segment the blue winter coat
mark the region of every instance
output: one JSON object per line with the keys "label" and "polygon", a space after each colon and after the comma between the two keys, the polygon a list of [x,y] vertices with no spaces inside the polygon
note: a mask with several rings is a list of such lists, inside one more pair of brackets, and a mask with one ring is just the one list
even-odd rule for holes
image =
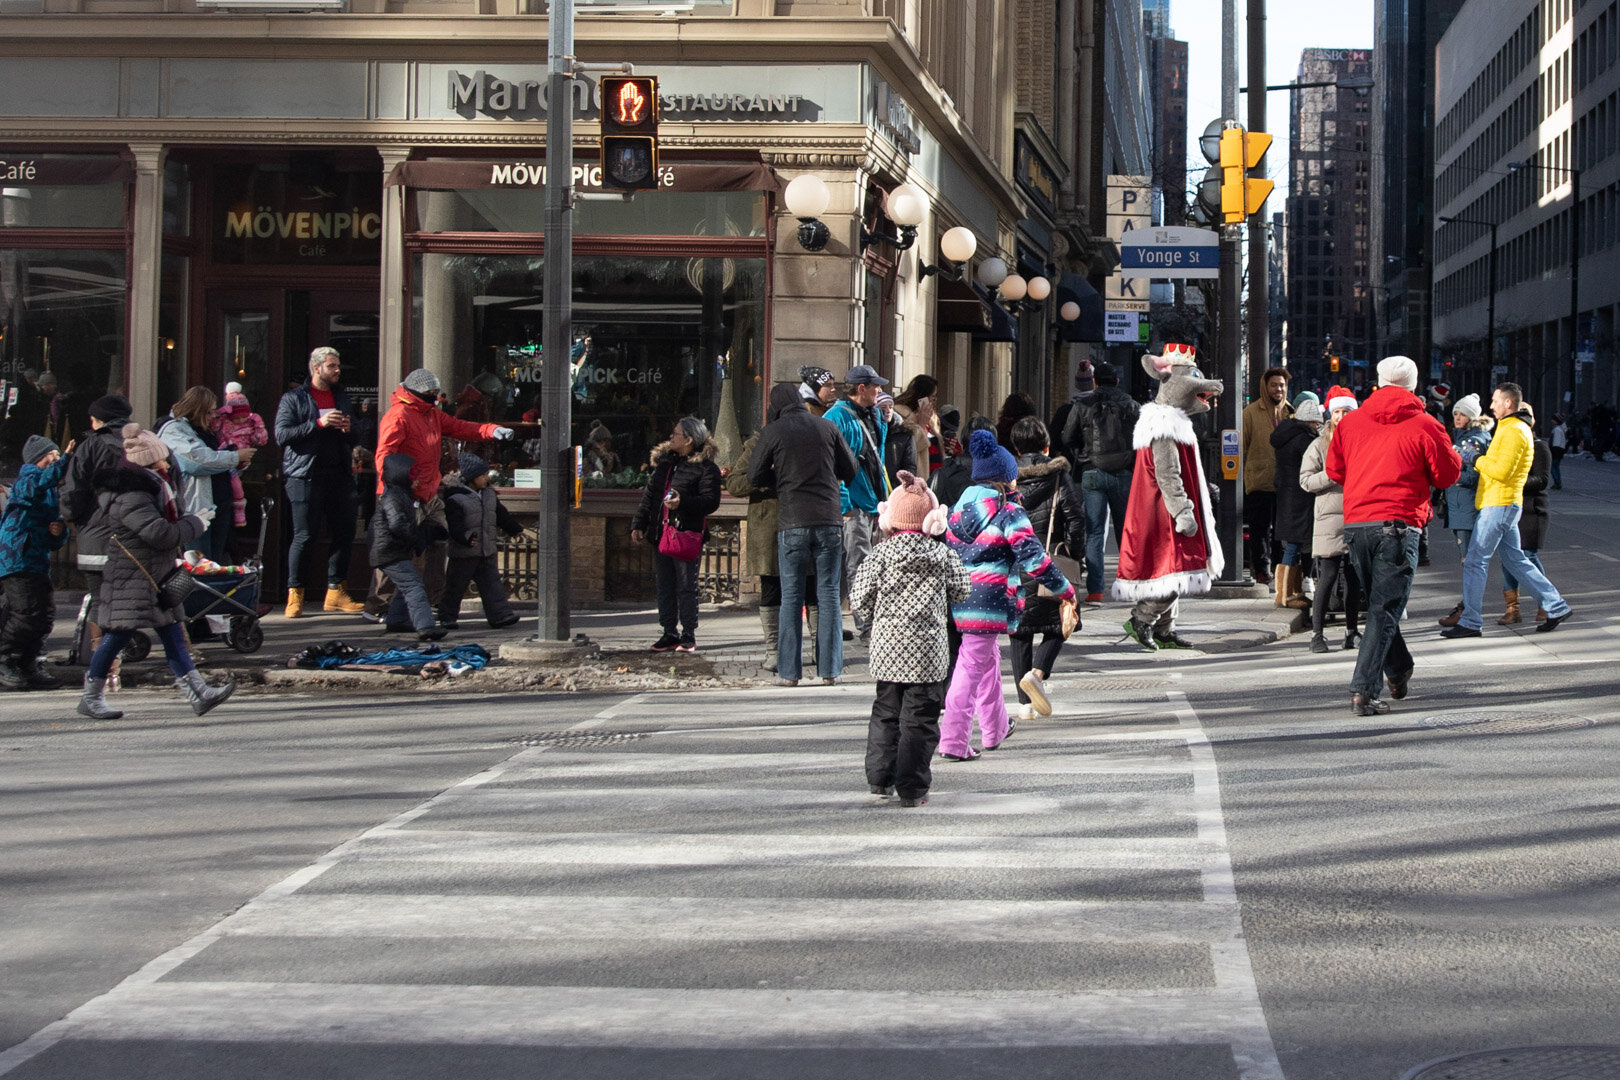
{"label": "blue winter coat", "polygon": [[845,397],[828,410],[824,418],[835,425],[857,461],[858,468],[854,478],[841,485],[842,513],[848,514],[852,508],[875,514],[879,503],[887,499],[889,486],[884,464],[889,427],[880,420],[876,423],[877,434],[876,447],[868,446],[870,432],[857,413],[857,407]]}
{"label": "blue winter coat", "polygon": [[1025,603],[1019,586],[1028,578],[1052,590],[1061,599],[1073,599],[1074,589],[1046,552],[1017,498],[976,484],[965,491],[951,513],[945,538],[971,574],[972,589],[968,598],[950,605],[958,630],[965,634],[998,634],[1017,631]]}
{"label": "blue winter coat", "polygon": [[71,459],[63,456],[56,462],[44,468],[31,464],[24,464],[10,493],[3,519],[0,519],[0,578],[19,573],[49,574],[50,554],[67,543],[67,531],[53,537],[48,526],[60,520],[58,489]]}
{"label": "blue winter coat", "polygon": [[1470,426],[1456,440],[1455,446],[1462,463],[1462,469],[1458,481],[1445,491],[1448,527],[1453,530],[1472,531],[1478,514],[1475,504],[1479,475],[1475,466],[1476,461],[1489,447],[1492,438],[1490,429]]}

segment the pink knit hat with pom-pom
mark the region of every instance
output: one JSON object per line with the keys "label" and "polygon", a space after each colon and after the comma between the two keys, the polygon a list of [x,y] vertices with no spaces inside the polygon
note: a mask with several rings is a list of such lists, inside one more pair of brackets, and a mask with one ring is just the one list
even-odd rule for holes
{"label": "pink knit hat with pom-pom", "polygon": [[908,471],[902,470],[896,474],[898,484],[887,501],[879,507],[879,527],[888,532],[920,532],[934,536],[942,535],[948,523],[946,512],[935,496],[921,479]]}

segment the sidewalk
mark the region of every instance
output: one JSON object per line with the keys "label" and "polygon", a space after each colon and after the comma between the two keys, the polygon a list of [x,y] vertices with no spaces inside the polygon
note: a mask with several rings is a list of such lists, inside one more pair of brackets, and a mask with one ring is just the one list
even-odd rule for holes
{"label": "sidewalk", "polygon": [[[397,675],[288,668],[288,659],[308,647],[339,639],[367,653],[416,646],[414,635],[390,634],[354,615],[319,612],[289,621],[278,610],[260,620],[265,641],[253,654],[240,654],[218,640],[195,643],[204,674],[217,683],[227,673],[243,685],[282,691],[333,688],[416,690],[449,686],[471,690],[547,690],[668,689],[769,683],[775,676],[759,667],[764,652],[758,610],[707,606],[701,608],[697,653],[652,653],[648,647],[657,635],[656,612],[649,608],[574,612],[571,632],[586,635],[601,653],[594,659],[558,664],[515,664],[499,659],[500,645],[534,637],[537,623],[532,602],[515,605],[528,616],[516,626],[497,631],[488,629],[475,598],[465,603],[459,629],[443,639],[444,646],[476,642],[496,657],[484,671],[434,683]],[[1136,669],[1145,664],[1166,664],[1268,644],[1289,635],[1297,612],[1275,608],[1271,596],[1210,597],[1183,601],[1178,626],[1198,649],[1149,653],[1123,636],[1129,605],[1114,601],[1082,608],[1083,625],[1066,644],[1060,671]],[[47,646],[52,670],[68,687],[81,681],[84,667],[65,664],[78,608],[78,597],[58,596],[56,627]],[[123,665],[124,688],[169,687],[171,680],[154,634],[148,659]],[[867,646],[858,640],[844,643],[844,682],[867,682]],[[814,675],[805,644],[807,676]]]}

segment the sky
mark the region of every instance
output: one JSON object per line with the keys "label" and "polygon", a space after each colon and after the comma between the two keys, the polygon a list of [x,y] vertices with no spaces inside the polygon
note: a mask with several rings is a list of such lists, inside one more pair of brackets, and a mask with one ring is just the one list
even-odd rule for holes
{"label": "sky", "polygon": [[[1374,27],[1373,0],[1332,0],[1328,4],[1295,0],[1267,0],[1267,85],[1278,85],[1296,79],[1302,51],[1307,48],[1372,48]],[[1188,145],[1190,162],[1202,161],[1196,142],[1209,122],[1221,116],[1221,34],[1222,0],[1172,0],[1169,19],[1176,38],[1189,43]],[[1282,192],[1287,182],[1288,117],[1289,95],[1284,91],[1271,92],[1267,104],[1268,126],[1276,137],[1265,159],[1268,175]],[[1238,74],[1240,88],[1247,85],[1247,1],[1237,0]],[[1203,173],[1189,163],[1189,185],[1194,185]],[[1240,98],[1240,111],[1246,108],[1246,95]]]}

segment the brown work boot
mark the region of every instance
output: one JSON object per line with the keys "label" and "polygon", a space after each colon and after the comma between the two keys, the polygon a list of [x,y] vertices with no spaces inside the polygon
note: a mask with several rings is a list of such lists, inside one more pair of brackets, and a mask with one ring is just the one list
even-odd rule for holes
{"label": "brown work boot", "polygon": [[1438,619],[1438,624],[1443,627],[1449,627],[1457,625],[1465,607],[1462,603],[1458,603],[1447,615],[1443,616]]}
{"label": "brown work boot", "polygon": [[1521,619],[1518,590],[1504,590],[1505,613],[1497,621],[1497,625],[1509,625],[1521,623]]}
{"label": "brown work boot", "polygon": [[349,596],[345,586],[341,584],[327,586],[323,606],[323,610],[327,612],[337,612],[349,614],[357,614],[363,611],[365,603],[356,601]]}
{"label": "brown work boot", "polygon": [[289,619],[299,618],[303,614],[304,598],[304,589],[300,587],[289,587],[285,613],[285,617]]}

